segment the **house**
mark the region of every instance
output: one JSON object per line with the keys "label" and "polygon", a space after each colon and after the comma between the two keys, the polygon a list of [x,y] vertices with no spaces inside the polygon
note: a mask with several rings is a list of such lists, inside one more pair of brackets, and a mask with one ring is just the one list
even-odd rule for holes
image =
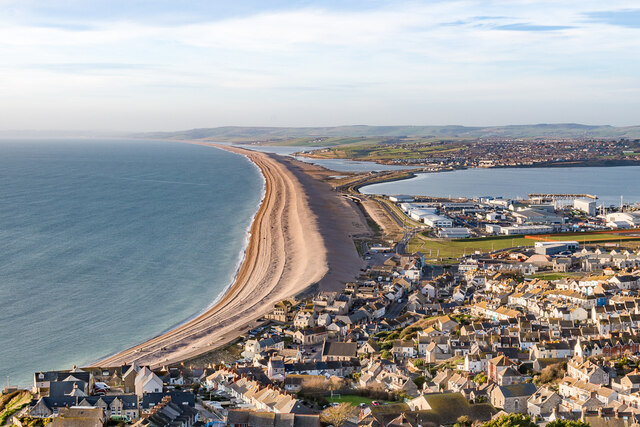
{"label": "house", "polygon": [[581,380],[587,383],[607,385],[609,384],[609,374],[600,366],[589,360],[583,361],[583,358],[574,358],[567,363],[567,376]]}
{"label": "house", "polygon": [[380,352],[380,348],[377,342],[371,340],[361,345],[357,352],[358,356],[363,355],[368,356]]}
{"label": "house", "polygon": [[181,405],[173,402],[171,396],[167,395],[162,398],[161,402],[154,406],[149,413],[145,414],[140,420],[132,425],[135,427],[171,427],[175,426],[186,427],[192,427],[198,420],[198,411],[194,408],[188,405]]}
{"label": "house", "polygon": [[247,340],[245,344],[245,349],[241,354],[247,359],[252,359],[256,355],[260,353],[269,349],[280,350],[284,349],[284,343],[282,339],[278,336],[274,336],[272,337],[259,340],[253,339]]}
{"label": "house", "polygon": [[414,341],[394,340],[393,342],[392,353],[395,357],[406,358],[412,358],[416,356],[416,352],[414,346]]}
{"label": "house", "polygon": [[280,302],[276,303],[272,311],[265,316],[265,318],[279,322],[286,322],[289,320],[291,304],[290,302],[285,300]]}
{"label": "house", "polygon": [[65,427],[80,426],[80,425],[88,427],[100,427],[104,426],[108,418],[100,408],[86,408],[73,407],[69,408],[61,408],[58,416],[54,418],[52,422],[48,425],[51,427]]}
{"label": "house", "polygon": [[534,418],[537,417],[548,418],[558,407],[562,403],[562,398],[554,391],[546,387],[541,387],[527,400],[527,413]]}
{"label": "house", "polygon": [[451,357],[450,352],[442,349],[436,342],[432,341],[425,349],[425,361],[428,363],[438,363],[447,359]]}
{"label": "house", "polygon": [[545,359],[552,358],[567,358],[573,356],[573,349],[567,341],[557,341],[557,342],[535,343],[531,348],[530,357],[532,361],[539,358]]}
{"label": "house", "polygon": [[353,342],[325,342],[323,346],[321,356],[323,362],[330,361],[349,361],[352,359],[357,357],[357,351],[358,347],[357,343]]}
{"label": "house", "polygon": [[311,310],[300,310],[296,315],[294,319],[294,325],[293,323],[294,328],[298,329],[302,329],[315,326],[316,314]]}
{"label": "house", "polygon": [[187,405],[191,407],[195,407],[195,395],[189,391],[168,391],[170,392],[156,393],[148,393],[143,396],[140,404],[142,412],[147,412],[151,409],[162,403],[163,399],[170,397],[172,403],[179,405]]}
{"label": "house", "polygon": [[145,393],[159,392],[163,392],[163,381],[154,373],[147,367],[144,367],[137,373],[134,386],[135,388],[135,394],[141,398]]}
{"label": "house", "polygon": [[517,364],[503,354],[499,354],[499,355],[489,360],[487,364],[487,375],[489,380],[498,383],[499,379],[498,378],[500,373],[510,368],[517,368]]}
{"label": "house", "polygon": [[50,417],[59,414],[62,409],[69,407],[95,407],[100,409],[105,415],[108,418],[114,415],[122,415],[127,416],[131,419],[135,419],[139,417],[139,412],[138,397],[133,394],[120,394],[118,395],[96,396],[72,396],[44,397],[33,401],[29,409],[29,415],[35,417]]}
{"label": "house", "polygon": [[269,379],[273,379],[281,381],[286,377],[285,369],[285,365],[283,360],[278,358],[271,358],[268,363],[267,371],[267,375]]}
{"label": "house", "polygon": [[318,344],[324,341],[328,338],[328,329],[324,326],[317,326],[317,327],[301,329],[296,331],[293,335],[293,342],[303,345],[313,345]]}
{"label": "house", "polygon": [[623,377],[620,381],[620,385],[622,389],[630,393],[637,392],[635,391],[640,391],[640,374],[636,369],[634,372],[630,373]]}
{"label": "house", "polygon": [[436,324],[439,330],[445,332],[450,332],[457,328],[458,324],[457,322],[451,319],[448,315],[444,315],[437,318]]}
{"label": "house", "polygon": [[491,402],[495,407],[500,408],[509,413],[528,413],[528,406],[527,402],[530,397],[536,393],[537,387],[532,383],[521,383],[512,385],[498,386],[493,389],[490,395]]}

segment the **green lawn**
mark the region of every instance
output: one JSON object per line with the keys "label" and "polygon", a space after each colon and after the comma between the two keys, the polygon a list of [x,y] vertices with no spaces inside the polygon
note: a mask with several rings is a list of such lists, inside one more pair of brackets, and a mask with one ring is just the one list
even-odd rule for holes
{"label": "green lawn", "polygon": [[423,233],[419,233],[410,241],[407,249],[408,253],[421,252],[428,258],[458,258],[466,254],[471,254],[477,251],[485,253],[512,247],[533,247],[536,241],[562,241],[571,240],[580,243],[590,243],[626,241],[640,241],[639,237],[610,233],[567,233],[555,235],[538,235],[540,240],[523,238],[525,236],[501,236],[471,239],[447,240],[426,237]]}
{"label": "green lawn", "polygon": [[516,236],[512,238],[499,237],[482,239],[470,239],[448,240],[428,238],[420,233],[415,236],[409,243],[407,250],[409,253],[418,252],[424,253],[426,258],[458,258],[466,254],[471,254],[477,251],[484,253],[512,247],[525,246],[529,247],[534,246],[535,241],[521,236]]}
{"label": "green lawn", "polygon": [[590,242],[609,241],[613,242],[617,241],[634,240],[640,240],[637,236],[629,236],[624,234],[610,233],[567,233],[559,235],[541,236],[545,239],[562,241],[567,240],[573,240],[579,242]]}
{"label": "green lawn", "polygon": [[[349,403],[355,406],[357,406],[363,403],[367,405],[371,405],[369,404],[376,399],[372,399],[365,397],[354,395],[340,395],[340,397],[335,396],[332,398],[327,396],[327,400],[332,403]],[[381,403],[387,403],[383,401],[379,401]]]}

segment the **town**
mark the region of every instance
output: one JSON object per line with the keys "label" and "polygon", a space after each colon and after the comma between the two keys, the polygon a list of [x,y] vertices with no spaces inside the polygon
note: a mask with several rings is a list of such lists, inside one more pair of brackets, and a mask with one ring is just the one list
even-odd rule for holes
{"label": "town", "polygon": [[377,239],[362,244],[366,264],[357,281],[347,283],[341,292],[326,292],[280,301],[253,329],[222,350],[203,358],[163,367],[128,365],[101,368],[91,367],[34,373],[31,391],[7,386],[2,397],[2,419],[18,426],[112,425],[157,426],[370,426],[479,425],[514,414],[525,414],[538,424],[570,419],[596,425],[628,426],[640,421],[640,295],[640,213],[627,205],[608,211],[597,206],[595,195],[531,195],[527,202],[486,197],[475,200],[447,200],[405,196],[379,197],[359,200],[364,213],[371,212],[371,202],[384,206],[388,224],[403,225],[402,239],[388,239],[390,231],[382,226]]}
{"label": "town", "polygon": [[[343,143],[331,141],[331,147],[300,151],[301,156],[322,159],[341,158],[354,160],[373,161],[383,164],[418,166],[434,171],[478,167],[508,167],[604,165],[625,164],[637,164],[640,159],[640,142],[636,140],[621,139],[565,138],[506,138],[488,137],[469,140],[461,139],[441,139],[410,137],[391,138],[345,139]],[[313,141],[322,145],[322,138]]]}

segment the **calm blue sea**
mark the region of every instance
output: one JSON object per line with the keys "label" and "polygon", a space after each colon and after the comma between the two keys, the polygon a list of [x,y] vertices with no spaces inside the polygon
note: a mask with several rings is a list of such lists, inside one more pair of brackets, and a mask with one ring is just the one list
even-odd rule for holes
{"label": "calm blue sea", "polygon": [[640,203],[640,166],[621,166],[617,167],[532,168],[467,169],[449,172],[420,174],[412,179],[364,186],[360,191],[366,194],[379,194],[390,195],[401,194],[449,197],[503,196],[507,198],[526,198],[529,193],[554,193],[591,194],[599,196],[598,204],[611,205],[619,205],[621,195],[625,203]]}
{"label": "calm blue sea", "polygon": [[0,140],[0,381],[21,385],[30,384],[33,371],[70,368],[74,364],[83,365],[157,335],[207,308],[231,282],[246,244],[247,231],[262,196],[263,181],[258,169],[244,157],[209,147],[156,141],[88,140]]}

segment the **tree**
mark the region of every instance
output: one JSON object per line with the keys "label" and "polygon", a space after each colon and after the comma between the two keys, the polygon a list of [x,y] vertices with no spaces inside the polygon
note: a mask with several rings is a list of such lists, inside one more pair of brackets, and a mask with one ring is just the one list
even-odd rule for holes
{"label": "tree", "polygon": [[558,363],[547,366],[543,369],[539,375],[535,377],[534,382],[537,386],[555,382],[563,378],[565,374],[565,369],[562,363]]}
{"label": "tree", "polygon": [[393,361],[393,357],[391,353],[387,350],[383,350],[381,353],[381,358],[391,361]]}
{"label": "tree", "polygon": [[573,420],[557,419],[545,425],[548,427],[588,427],[591,426],[587,423],[581,421]]}
{"label": "tree", "polygon": [[331,393],[331,397],[333,397],[334,391],[342,389],[344,386],[344,380],[341,378],[334,376],[332,376],[329,380],[327,386]]}
{"label": "tree", "polygon": [[456,424],[454,424],[454,427],[469,427],[472,425],[472,421],[469,416],[463,415],[459,417],[458,416]]}
{"label": "tree", "polygon": [[496,418],[483,425],[483,427],[536,427],[536,424],[532,420],[530,416],[522,414],[512,413],[514,414],[506,414]]}
{"label": "tree", "polygon": [[412,361],[413,365],[413,366],[419,369],[421,369],[423,368],[425,364],[425,360],[423,359],[416,359]]}
{"label": "tree", "polygon": [[413,381],[419,389],[422,389],[424,385],[426,382],[426,380],[424,376],[417,376]]}
{"label": "tree", "polygon": [[320,418],[323,423],[330,424],[334,425],[336,427],[340,427],[350,418],[356,415],[357,411],[357,408],[348,403],[340,403],[339,405],[330,407],[322,411]]}
{"label": "tree", "polygon": [[487,382],[488,380],[488,378],[486,374],[482,373],[478,373],[478,374],[474,376],[473,380],[477,385],[481,385]]}

